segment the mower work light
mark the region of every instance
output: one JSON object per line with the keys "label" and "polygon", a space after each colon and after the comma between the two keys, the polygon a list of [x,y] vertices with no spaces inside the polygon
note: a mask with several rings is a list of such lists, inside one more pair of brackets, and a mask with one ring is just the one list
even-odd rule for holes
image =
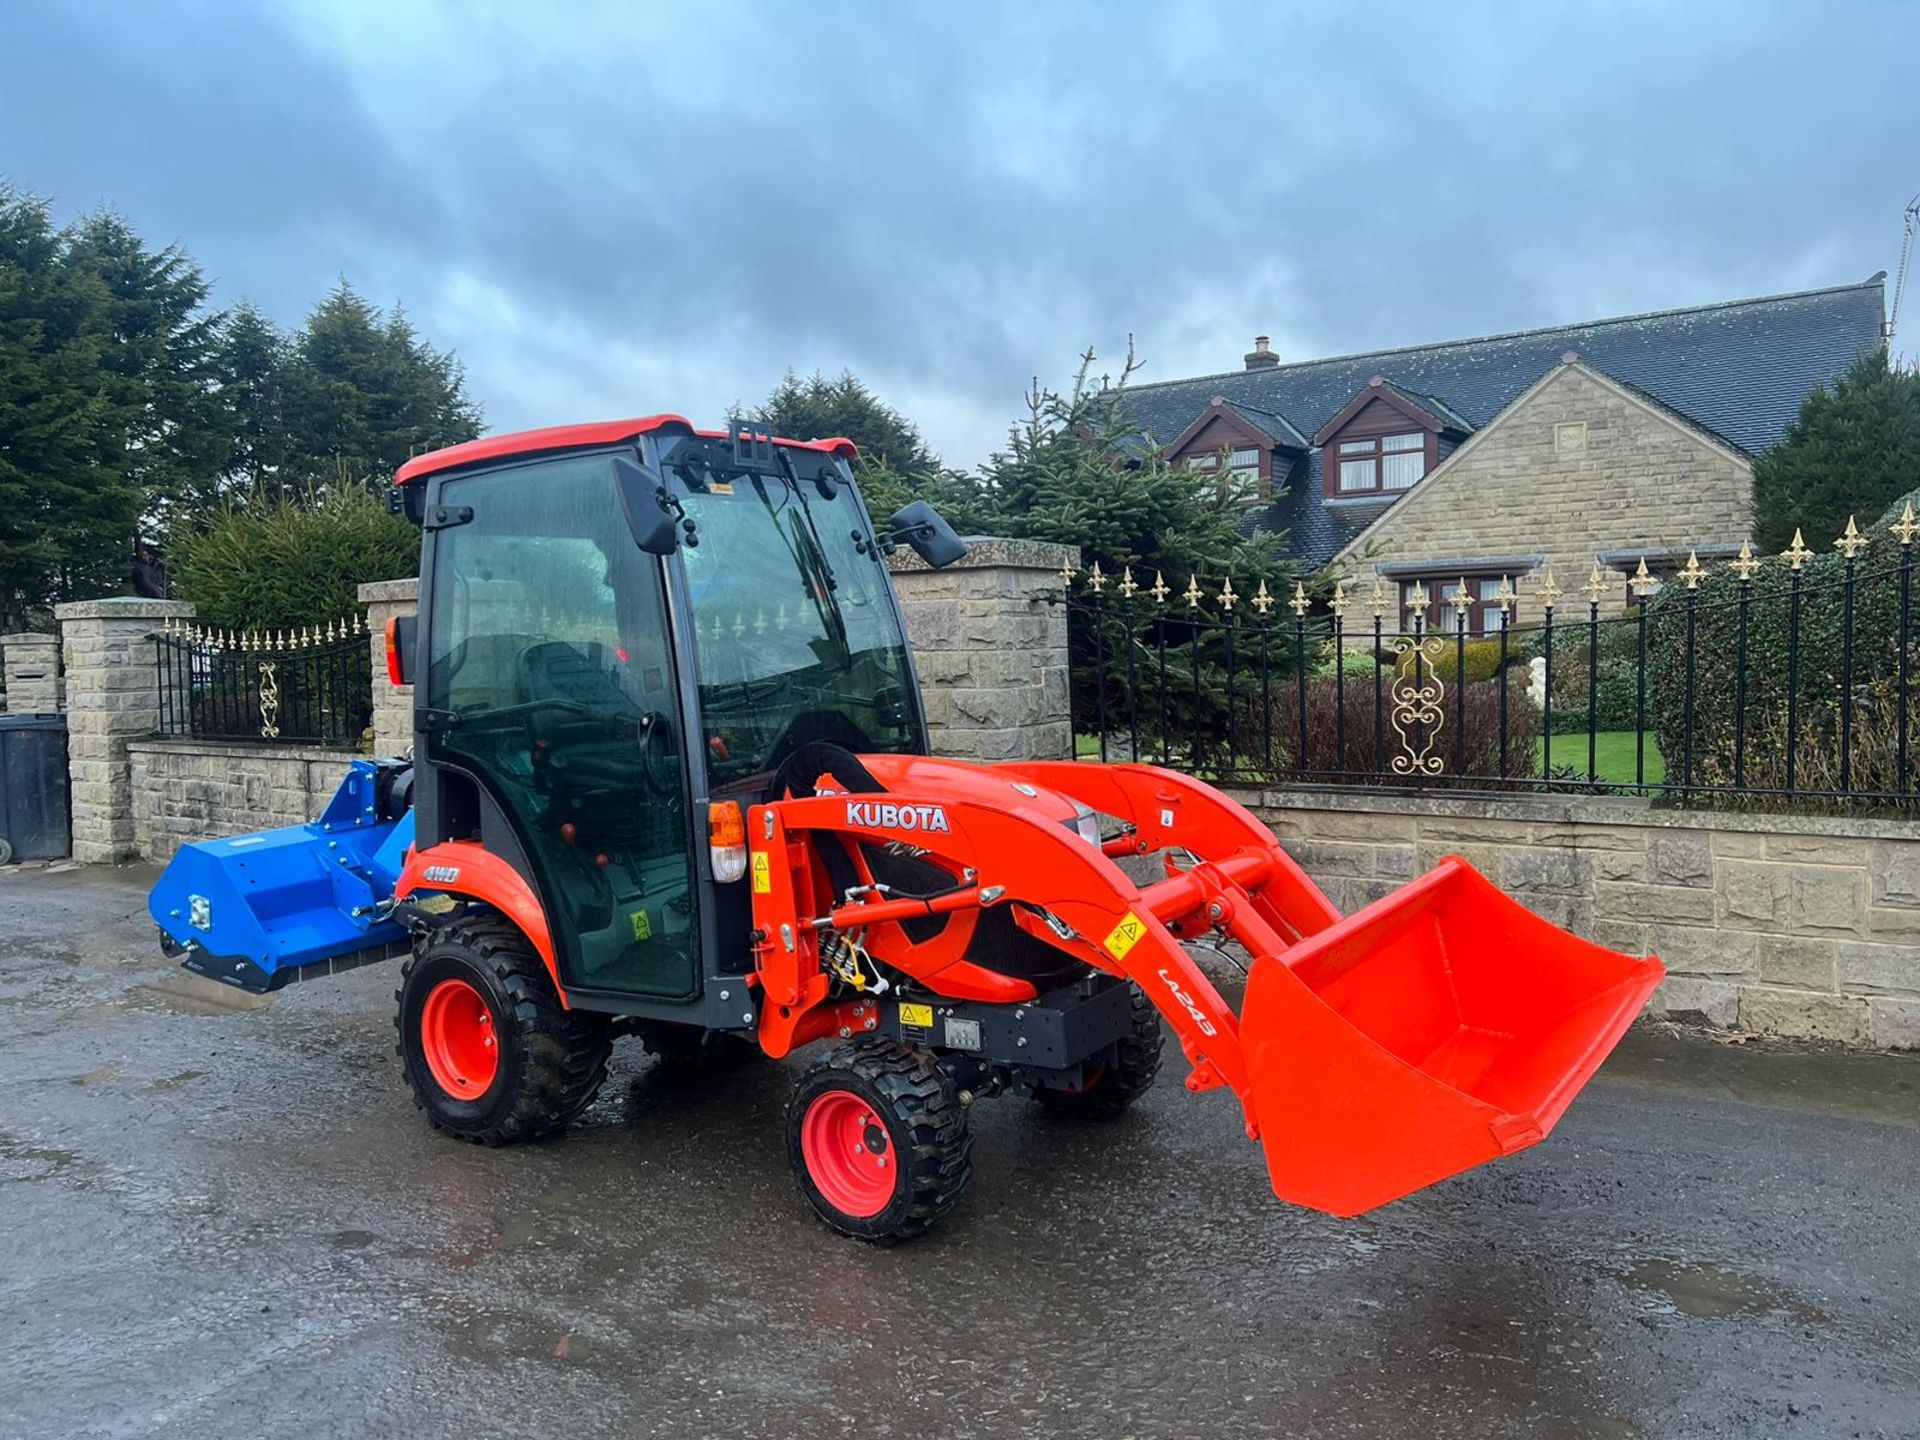
{"label": "mower work light", "polygon": [[738,881],[746,874],[748,862],[745,819],[740,805],[734,801],[712,803],[709,807],[709,837],[711,868],[715,882],[726,883]]}

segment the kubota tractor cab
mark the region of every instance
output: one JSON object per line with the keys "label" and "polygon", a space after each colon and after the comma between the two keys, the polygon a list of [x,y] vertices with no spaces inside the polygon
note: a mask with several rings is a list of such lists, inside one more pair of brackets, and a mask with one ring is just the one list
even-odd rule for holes
{"label": "kubota tractor cab", "polygon": [[[784,441],[749,426],[711,433],[662,416],[490,438],[418,458],[399,471],[396,502],[423,530],[419,619],[389,630],[392,678],[414,686],[413,759],[360,761],[316,823],[187,846],[150,899],[166,945],[202,974],[260,991],[406,950],[396,1016],[404,1074],[436,1128],[491,1145],[563,1128],[595,1095],[615,1036],[633,1032],[666,1063],[713,1066],[835,1042],[801,1077],[788,1113],[788,1151],[802,1192],[829,1225],[877,1241],[914,1235],[952,1205],[970,1176],[968,1110],[976,1098],[1011,1092],[1069,1116],[1115,1116],[1152,1084],[1171,1028],[1192,1090],[1231,1089],[1283,1198],[1349,1215],[1543,1137],[1643,1004],[1662,969],[1584,942],[1527,913],[1458,860],[1344,919],[1250,813],[1209,786],[1161,767],[1050,762],[983,766],[931,758],[913,663],[883,557],[904,542],[937,568],[965,552],[938,515],[915,504],[876,529],[853,482],[847,441]],[[1211,932],[1235,941],[1249,963],[1244,1001],[1236,1015],[1181,943]],[[1164,878],[1139,883],[1117,861],[1157,853]]]}

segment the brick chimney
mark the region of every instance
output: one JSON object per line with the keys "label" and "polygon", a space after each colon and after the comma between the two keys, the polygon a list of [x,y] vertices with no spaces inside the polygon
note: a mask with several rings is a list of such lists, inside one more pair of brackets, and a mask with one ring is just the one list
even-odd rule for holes
{"label": "brick chimney", "polygon": [[1277,367],[1280,362],[1279,356],[1270,350],[1270,336],[1260,335],[1254,339],[1254,349],[1243,356],[1244,368],[1249,371]]}

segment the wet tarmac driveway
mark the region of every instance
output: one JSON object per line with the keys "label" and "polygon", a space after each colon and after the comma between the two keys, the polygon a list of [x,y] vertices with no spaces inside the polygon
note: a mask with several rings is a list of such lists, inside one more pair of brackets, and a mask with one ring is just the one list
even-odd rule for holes
{"label": "wet tarmac driveway", "polygon": [[1228,1098],[1163,1085],[1121,1122],[1077,1127],[1002,1101],[975,1110],[977,1180],[959,1210],[928,1240],[887,1252],[837,1239],[810,1219],[788,1178],[779,1124],[795,1068],[764,1063],[702,1088],[674,1082],[623,1043],[612,1082],[577,1131],[554,1142],[489,1153],[433,1136],[413,1110],[392,1057],[390,966],[252,1003],[189,978],[158,956],[141,907],[147,871],[10,872],[0,886],[0,1436],[303,1436],[1137,1436],[1920,1436],[1920,1059],[1827,1055],[1636,1032],[1544,1146],[1349,1223],[1286,1208],[1272,1198]]}

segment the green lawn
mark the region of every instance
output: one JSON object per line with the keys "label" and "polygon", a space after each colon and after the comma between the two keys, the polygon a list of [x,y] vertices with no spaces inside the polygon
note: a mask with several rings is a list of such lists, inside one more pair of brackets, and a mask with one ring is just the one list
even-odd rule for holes
{"label": "green lawn", "polygon": [[[1615,785],[1634,785],[1636,776],[1636,734],[1630,731],[1601,731],[1595,735],[1595,769],[1600,780]],[[1571,765],[1585,774],[1588,760],[1588,738],[1585,732],[1553,736],[1551,754],[1554,765]],[[1644,747],[1644,776],[1646,785],[1658,785],[1665,780],[1664,762],[1652,732],[1646,732]],[[1536,742],[1536,754],[1545,748]]]}

